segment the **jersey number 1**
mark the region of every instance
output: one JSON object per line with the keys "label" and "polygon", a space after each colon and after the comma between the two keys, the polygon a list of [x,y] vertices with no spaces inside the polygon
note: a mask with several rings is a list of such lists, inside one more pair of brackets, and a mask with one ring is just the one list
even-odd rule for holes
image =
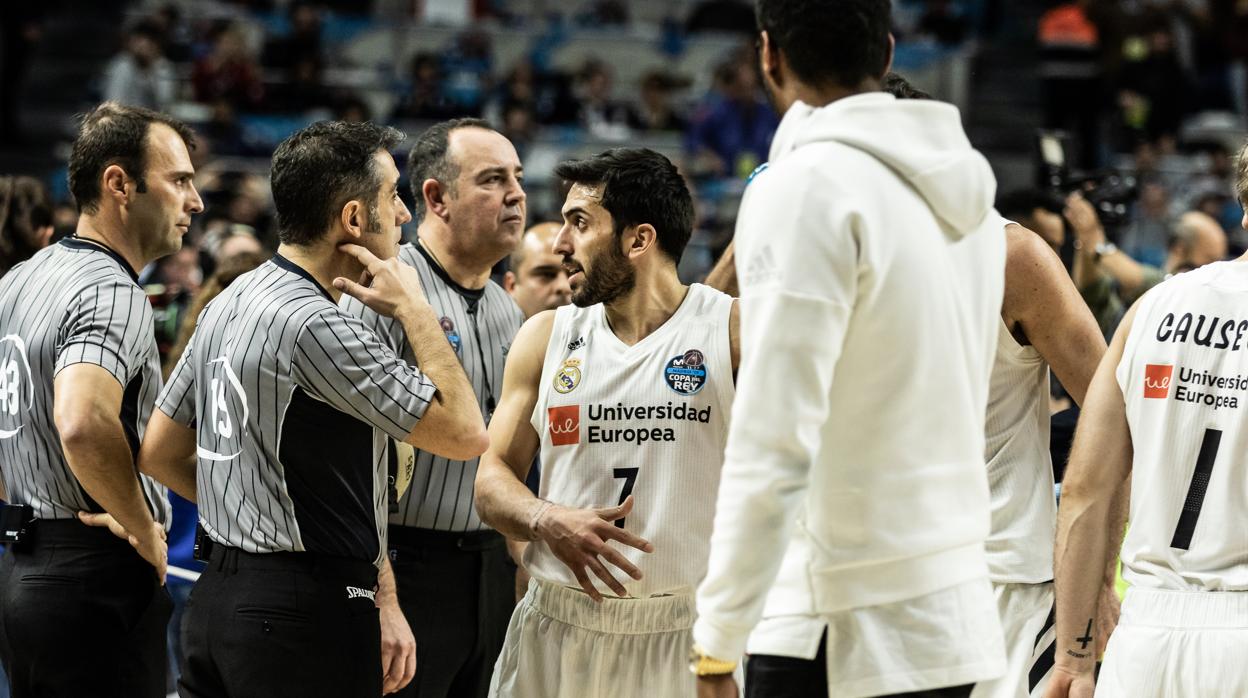
{"label": "jersey number 1", "polygon": [[1188,550],[1201,511],[1223,431],[1215,429],[1206,429],[1202,441],[1191,481],[1171,543],[1172,548]]}
{"label": "jersey number 1", "polygon": [[[622,504],[632,492],[636,479],[639,468],[634,467],[630,468],[614,468],[613,473],[615,479],[623,479],[625,480],[619,500],[617,504]],[[620,518],[614,522],[617,527],[624,528],[625,518]]]}

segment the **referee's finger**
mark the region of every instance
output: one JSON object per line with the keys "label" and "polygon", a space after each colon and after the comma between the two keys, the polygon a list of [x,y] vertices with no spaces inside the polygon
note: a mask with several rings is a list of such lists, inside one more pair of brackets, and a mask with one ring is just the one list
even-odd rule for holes
{"label": "referee's finger", "polygon": [[416,670],[416,651],[414,647],[411,651],[405,654],[405,667],[403,676],[396,690],[400,690],[406,687],[414,678]]}
{"label": "referee's finger", "polygon": [[333,281],[334,287],[343,292],[359,300],[364,301],[364,296],[370,289],[356,282],[350,280],[344,277],[336,277]]}
{"label": "referee's finger", "polygon": [[350,243],[343,243],[338,246],[339,250],[354,257],[358,261],[366,268],[370,268],[381,260],[364,247]]}
{"label": "referee's finger", "polygon": [[390,651],[383,648],[383,694],[391,693],[399,689],[398,683],[403,671],[403,653],[401,649],[396,647],[394,650]]}

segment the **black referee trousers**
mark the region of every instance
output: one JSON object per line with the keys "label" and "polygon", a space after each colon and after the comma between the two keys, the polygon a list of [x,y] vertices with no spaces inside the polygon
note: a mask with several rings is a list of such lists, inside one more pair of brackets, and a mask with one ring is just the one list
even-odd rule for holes
{"label": "black referee trousers", "polygon": [[494,531],[454,533],[391,525],[389,531],[391,562],[396,579],[400,605],[417,641],[417,673],[409,686],[395,694],[400,698],[483,698],[487,693],[496,660],[500,653],[515,604],[515,573],[502,536]]}
{"label": "black referee trousers", "polygon": [[[770,655],[751,655],[745,667],[746,685],[744,693],[745,698],[805,698],[828,695],[826,648],[827,636],[825,632],[816,657],[812,660]],[[878,698],[968,698],[974,688],[974,684],[883,696]]]}
{"label": "black referee trousers", "polygon": [[172,606],[168,592],[160,585],[155,570],[130,545],[104,528],[89,527],[76,520],[38,520],[29,543],[8,547],[0,561],[0,657],[9,678],[13,698],[65,698],[89,696],[96,698],[163,698],[166,693],[167,668],[165,633]]}
{"label": "black referee trousers", "polygon": [[379,616],[375,603],[377,568],[368,561],[315,554],[286,552],[255,554],[215,544],[207,567],[192,590],[185,610],[181,632],[185,658],[178,688],[182,698],[267,698],[289,696],[303,698],[377,698],[381,695],[382,681]]}

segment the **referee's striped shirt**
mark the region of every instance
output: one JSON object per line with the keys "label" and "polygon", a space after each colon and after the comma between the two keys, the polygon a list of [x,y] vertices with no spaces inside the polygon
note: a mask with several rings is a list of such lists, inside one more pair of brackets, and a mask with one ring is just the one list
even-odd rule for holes
{"label": "referee's striped shirt", "polygon": [[[153,403],[162,383],[151,306],[133,270],[122,256],[104,246],[78,238],[68,238],[42,250],[0,278],[0,471],[11,503],[31,505],[37,518],[70,520],[79,511],[104,511],[85,491],[67,465],[53,419],[55,375],[64,368],[83,363],[97,365],[110,373],[124,389],[120,418],[132,455],[136,455]],[[165,488],[134,470],[155,520],[168,526],[170,509]]]}
{"label": "referee's striped shirt", "polygon": [[406,363],[356,317],[343,312],[309,273],[280,255],[239,278],[201,312],[196,331],[156,405],[174,420],[196,429],[198,461],[197,482],[200,520],[212,540],[250,552],[306,551],[380,562],[385,539],[388,477],[387,466],[388,438],[405,439],[421,417],[437,389],[418,369]]}
{"label": "referee's striped shirt", "polygon": [[[418,242],[400,246],[400,259],[418,270],[424,291],[463,367],[487,422],[501,394],[504,365],[511,342],[524,320],[523,314],[512,298],[492,280],[482,289],[466,289],[456,284]],[[478,517],[473,502],[475,476],[479,459],[456,461],[418,450],[412,481],[390,518],[391,524],[454,532],[465,532],[489,529]],[[365,323],[411,362],[414,358],[401,324],[374,312],[355,299],[343,295],[343,308],[363,319]]]}

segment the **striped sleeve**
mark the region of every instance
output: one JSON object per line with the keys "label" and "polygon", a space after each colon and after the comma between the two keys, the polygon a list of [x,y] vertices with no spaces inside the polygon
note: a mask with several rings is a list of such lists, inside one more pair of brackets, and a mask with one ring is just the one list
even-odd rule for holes
{"label": "striped sleeve", "polygon": [[130,281],[118,278],[104,280],[79,294],[65,316],[58,342],[55,369],[56,373],[71,365],[86,363],[97,365],[108,371],[122,386],[126,386],[133,374],[141,369],[147,355],[146,351],[155,341],[151,309],[144,292]]}
{"label": "striped sleeve", "polygon": [[343,294],[340,306],[347,314],[359,318],[367,328],[396,353],[406,358],[410,363],[414,363],[406,337],[401,325],[397,320],[380,314],[365,305],[357,299],[347,294]]}
{"label": "striped sleeve", "polygon": [[194,341],[190,341],[171,373],[168,380],[156,401],[156,407],[176,422],[189,427],[195,426],[196,418],[195,383],[193,356]]}
{"label": "striped sleeve", "polygon": [[307,391],[338,409],[380,429],[396,440],[405,439],[425,412],[437,388],[420,370],[406,362],[364,325],[360,319],[333,308],[314,315],[299,332],[294,350],[292,372],[296,382]]}

